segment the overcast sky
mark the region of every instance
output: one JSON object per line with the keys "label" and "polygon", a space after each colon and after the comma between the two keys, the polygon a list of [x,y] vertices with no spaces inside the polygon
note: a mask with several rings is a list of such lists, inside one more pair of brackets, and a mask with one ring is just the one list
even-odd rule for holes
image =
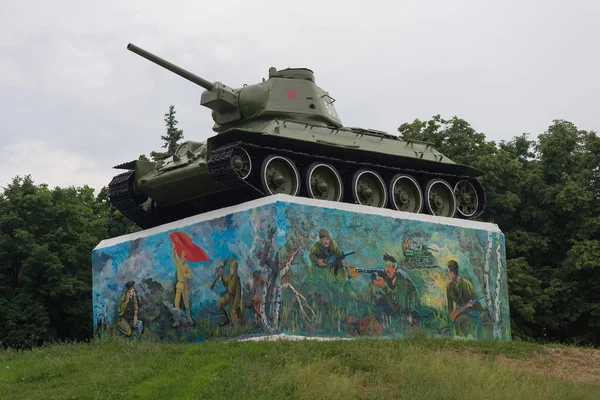
{"label": "overcast sky", "polygon": [[600,21],[600,4],[597,0],[409,1],[311,1],[226,1],[86,1],[1,0],[0,13],[0,187],[17,175],[31,173],[35,182],[52,186],[89,185],[99,189],[119,172],[111,167],[160,149],[164,114],[173,103],[185,140],[203,140],[213,135],[210,111],[198,105],[203,89],[126,50],[129,41],[210,80],[236,87],[266,79],[269,67],[306,67],[314,70],[317,84],[334,96],[338,113],[344,125],[372,128],[396,134],[399,124],[440,114],[444,117],[460,116],[493,141],[507,140],[526,131],[535,137],[557,119],[568,119],[581,129],[600,131]]}

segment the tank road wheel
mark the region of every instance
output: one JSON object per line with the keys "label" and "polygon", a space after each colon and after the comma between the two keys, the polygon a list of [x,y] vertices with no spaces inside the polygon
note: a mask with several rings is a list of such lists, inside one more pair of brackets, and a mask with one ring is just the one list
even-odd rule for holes
{"label": "tank road wheel", "polygon": [[232,167],[235,172],[240,178],[240,179],[245,180],[249,176],[252,169],[252,162],[248,153],[246,150],[240,147],[236,147],[231,154],[230,158]]}
{"label": "tank road wheel", "polygon": [[338,202],[342,199],[343,193],[343,186],[341,177],[336,169],[332,165],[316,162],[308,168],[306,176],[306,184],[308,193],[311,198]]}
{"label": "tank road wheel", "polygon": [[387,191],[383,180],[379,174],[371,170],[361,169],[355,173],[352,182],[352,192],[354,200],[359,204],[383,208],[387,205]]}
{"label": "tank road wheel", "polygon": [[428,212],[434,215],[453,218],[456,210],[456,200],[451,186],[444,179],[432,179],[427,184],[425,190],[425,196],[426,202],[425,202]]}
{"label": "tank road wheel", "polygon": [[456,198],[457,206],[457,211],[462,215],[467,218],[473,216],[477,210],[478,204],[478,197],[474,186],[469,182],[465,180],[461,180],[455,185],[454,189],[454,193]]}
{"label": "tank road wheel", "polygon": [[267,195],[282,194],[287,194],[295,197],[299,192],[300,188],[300,175],[294,163],[286,157],[274,155],[269,155],[263,162],[261,170],[261,175],[262,185]]}
{"label": "tank road wheel", "polygon": [[394,209],[414,213],[421,213],[423,206],[423,195],[418,183],[412,176],[404,174],[397,174],[391,180],[389,188],[389,199],[391,202]]}

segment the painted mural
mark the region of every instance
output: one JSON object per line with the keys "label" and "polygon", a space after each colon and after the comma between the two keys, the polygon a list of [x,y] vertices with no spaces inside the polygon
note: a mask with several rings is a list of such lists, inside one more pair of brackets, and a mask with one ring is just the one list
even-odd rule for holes
{"label": "painted mural", "polygon": [[405,219],[398,217],[403,213],[367,214],[343,208],[325,208],[318,205],[276,201],[193,223],[98,247],[93,253],[94,323],[97,335],[109,330],[134,339],[189,341],[282,333],[296,335],[349,337],[372,336],[403,338],[419,333],[432,337],[449,337],[482,340],[511,340],[503,234],[492,225],[473,223],[468,227],[431,222],[434,218]]}

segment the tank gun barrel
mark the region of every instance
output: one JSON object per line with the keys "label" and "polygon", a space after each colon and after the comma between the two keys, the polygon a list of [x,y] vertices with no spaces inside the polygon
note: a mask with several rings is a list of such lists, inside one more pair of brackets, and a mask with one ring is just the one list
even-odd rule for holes
{"label": "tank gun barrel", "polygon": [[213,90],[214,84],[190,72],[167,61],[135,45],[131,43],[127,44],[127,49],[156,64],[198,85],[208,90]]}

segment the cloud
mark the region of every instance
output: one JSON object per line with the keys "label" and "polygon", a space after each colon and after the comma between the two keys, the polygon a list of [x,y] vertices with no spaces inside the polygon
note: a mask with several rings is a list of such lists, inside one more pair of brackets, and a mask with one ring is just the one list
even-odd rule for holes
{"label": "cloud", "polygon": [[103,174],[95,161],[87,159],[79,155],[65,151],[54,145],[43,140],[25,141],[3,147],[0,151],[0,160],[2,160],[2,167],[0,171],[0,185],[4,186],[12,181],[17,175],[24,176],[30,174],[36,184],[47,184],[51,187],[83,186],[88,185],[97,189],[107,185],[114,174],[111,170]]}
{"label": "cloud", "polygon": [[0,87],[13,88],[31,88],[34,86],[31,82],[26,80],[21,73],[17,65],[7,60],[0,60]]}

